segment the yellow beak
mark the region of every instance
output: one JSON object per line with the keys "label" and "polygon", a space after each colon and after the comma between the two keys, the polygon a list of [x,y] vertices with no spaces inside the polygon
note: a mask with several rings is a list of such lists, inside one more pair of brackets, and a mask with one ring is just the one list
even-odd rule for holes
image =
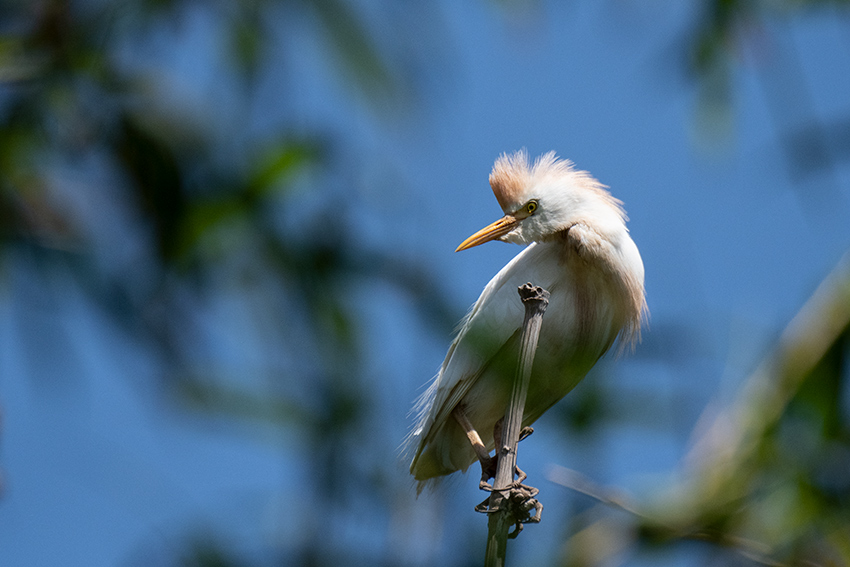
{"label": "yellow beak", "polygon": [[513,216],[507,215],[502,218],[480,230],[465,240],[457,247],[456,252],[470,248],[501,237],[515,228],[519,221]]}

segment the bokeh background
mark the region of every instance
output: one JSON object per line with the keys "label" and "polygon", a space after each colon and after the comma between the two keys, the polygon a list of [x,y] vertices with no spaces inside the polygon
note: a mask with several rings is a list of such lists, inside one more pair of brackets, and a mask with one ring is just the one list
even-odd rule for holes
{"label": "bokeh background", "polygon": [[472,509],[482,498],[475,473],[453,479],[417,499],[398,449],[410,426],[409,407],[441,362],[455,325],[492,275],[520,250],[498,242],[455,255],[456,244],[501,214],[486,181],[496,156],[525,147],[533,156],[553,149],[595,175],[625,202],[645,264],[651,323],[634,355],[604,359],[575,391],[538,422],[536,434],[521,444],[520,461],[545,506],[543,524],[528,527],[508,548],[510,565],[850,565],[850,394],[847,387],[850,304],[850,15],[847,2],[833,0],[629,0],[406,2],[383,0],[263,0],[197,2],[186,0],[3,0],[0,11],[0,564],[11,566],[478,565],[483,557],[487,521]]}

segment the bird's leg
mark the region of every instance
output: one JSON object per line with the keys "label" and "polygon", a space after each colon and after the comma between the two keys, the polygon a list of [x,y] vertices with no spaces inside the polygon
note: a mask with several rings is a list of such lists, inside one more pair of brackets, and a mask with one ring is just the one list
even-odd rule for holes
{"label": "bird's leg", "polygon": [[457,422],[464,430],[481,465],[482,471],[481,479],[479,483],[479,488],[483,490],[492,490],[492,486],[487,481],[491,478],[495,478],[496,464],[496,457],[491,457],[484,444],[480,436],[474,428],[460,405],[454,408],[452,414]]}
{"label": "bird's leg", "polygon": [[[522,523],[536,523],[540,522],[543,506],[535,497],[540,492],[537,488],[522,484],[528,475],[515,464],[514,471],[516,478],[509,486],[507,505],[511,515],[515,522],[515,529],[507,535],[509,539],[515,538],[523,528]],[[497,448],[496,455],[493,460],[497,459],[501,453],[498,448],[502,446],[503,418],[494,424],[494,440]],[[533,433],[533,427],[524,427],[520,432],[519,442]],[[476,507],[476,511],[494,511],[492,510],[484,510],[487,500]],[[530,513],[533,508],[534,514]]]}
{"label": "bird's leg", "polygon": [[527,478],[527,474],[523,471],[517,466],[515,468],[516,479],[513,484],[517,486],[522,486],[522,482]]}

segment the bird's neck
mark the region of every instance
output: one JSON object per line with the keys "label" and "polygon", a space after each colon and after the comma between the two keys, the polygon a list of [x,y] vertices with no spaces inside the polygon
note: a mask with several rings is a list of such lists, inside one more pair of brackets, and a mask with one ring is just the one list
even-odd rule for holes
{"label": "bird's neck", "polygon": [[622,338],[625,343],[633,343],[639,339],[640,328],[646,309],[644,286],[643,265],[636,247],[625,229],[614,235],[602,233],[588,223],[577,222],[568,228],[558,232],[549,244],[557,247],[562,262],[575,278],[577,286],[584,288],[584,292],[594,296],[605,295],[613,308],[617,326],[622,329]]}

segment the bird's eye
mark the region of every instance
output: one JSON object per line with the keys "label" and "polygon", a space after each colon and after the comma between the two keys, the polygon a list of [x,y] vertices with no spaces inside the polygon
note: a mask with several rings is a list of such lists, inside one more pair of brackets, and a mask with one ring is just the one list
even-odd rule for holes
{"label": "bird's eye", "polygon": [[534,213],[538,208],[538,202],[535,200],[531,200],[533,201],[529,201],[525,206],[525,209],[526,213],[530,215]]}

